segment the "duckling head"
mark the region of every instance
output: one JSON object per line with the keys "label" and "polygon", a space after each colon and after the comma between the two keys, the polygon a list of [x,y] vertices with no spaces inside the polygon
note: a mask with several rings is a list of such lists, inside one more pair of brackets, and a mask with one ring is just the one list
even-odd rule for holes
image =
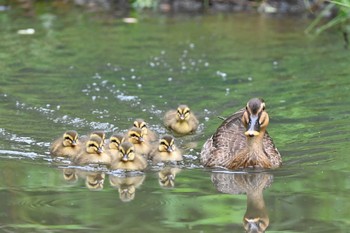
{"label": "duckling head", "polygon": [[123,162],[133,161],[135,158],[134,145],[132,143],[128,142],[124,142],[120,144],[119,148],[119,152],[120,160]]}
{"label": "duckling head", "polygon": [[90,138],[92,136],[96,136],[100,137],[103,141],[104,143],[106,136],[106,135],[104,131],[103,131],[98,130],[94,131],[90,133]]}
{"label": "duckling head", "polygon": [[141,144],[145,141],[144,136],[144,132],[139,128],[133,127],[128,131],[128,135],[129,141],[133,144]]}
{"label": "duckling head", "polygon": [[102,138],[96,135],[92,135],[89,139],[86,144],[86,151],[91,154],[101,154],[103,151],[103,145],[104,143]]}
{"label": "duckling head", "polygon": [[178,121],[185,121],[189,119],[190,115],[190,108],[186,105],[179,105],[177,109],[177,112],[176,117]]}
{"label": "duckling head", "polygon": [[242,121],[246,129],[245,135],[249,137],[259,136],[259,135],[263,130],[264,132],[266,128],[269,123],[269,118],[268,114],[265,110],[265,103],[263,99],[259,98],[254,98],[250,100],[249,100],[246,106],[246,109],[242,117]]}
{"label": "duckling head", "polygon": [[158,149],[161,152],[167,152],[171,153],[172,152],[175,150],[174,137],[170,135],[165,135],[160,139]]}
{"label": "duckling head", "polygon": [[63,135],[63,145],[66,147],[75,147],[77,145],[78,141],[78,133],[74,130],[68,130],[70,131],[66,131]]}
{"label": "duckling head", "polygon": [[147,129],[147,125],[146,123],[143,119],[139,118],[140,119],[136,119],[133,124],[134,127],[139,128],[146,133],[147,133],[148,127]]}
{"label": "duckling head", "polygon": [[116,134],[113,134],[110,138],[109,148],[112,149],[119,149],[120,144],[124,142],[125,139],[123,135],[119,133],[114,133]]}

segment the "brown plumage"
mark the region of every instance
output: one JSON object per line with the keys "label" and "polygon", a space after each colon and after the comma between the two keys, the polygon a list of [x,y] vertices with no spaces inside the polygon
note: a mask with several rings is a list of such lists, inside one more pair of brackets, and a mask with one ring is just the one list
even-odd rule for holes
{"label": "brown plumage", "polygon": [[74,130],[69,130],[64,133],[63,136],[57,139],[51,144],[50,149],[50,153],[52,157],[67,157],[71,158],[77,155],[81,149],[81,145],[79,140],[78,137],[78,133]]}
{"label": "brown plumage", "polygon": [[182,161],[183,159],[181,151],[176,147],[174,140],[175,140],[173,136],[169,135],[164,135],[159,141],[158,145],[156,147],[151,154],[151,155],[153,162],[168,161]]}
{"label": "brown plumage", "polygon": [[94,164],[103,165],[109,166],[111,163],[111,155],[107,152],[104,149],[104,144],[103,140],[100,136],[94,135],[92,135],[86,143],[85,147],[77,156],[73,158],[73,163],[80,165]]}
{"label": "brown plumage", "polygon": [[269,118],[268,114],[265,110],[265,104],[263,100],[258,98],[252,98],[247,104],[246,108],[240,110],[228,118],[221,124],[217,130],[204,144],[201,153],[201,162],[204,166],[211,167],[224,167],[230,169],[234,169],[250,167],[275,168],[281,166],[282,161],[281,156],[274,144],[266,129],[269,123]]}
{"label": "brown plumage", "polygon": [[179,105],[177,109],[175,110],[170,110],[165,114],[164,119],[164,125],[168,128],[172,130],[176,133],[181,134],[183,135],[188,134],[195,132],[198,127],[199,123],[196,117],[187,105]]}
{"label": "brown plumage", "polygon": [[148,128],[147,124],[143,119],[139,118],[140,119],[136,119],[133,124],[133,127],[140,128],[143,132],[145,140],[152,142],[156,141],[157,139],[157,134],[153,131]]}
{"label": "brown plumage", "polygon": [[144,170],[147,166],[147,162],[145,158],[135,152],[135,149],[133,144],[129,142],[124,142],[120,144],[119,148],[119,152],[115,159],[113,160],[111,165],[111,169],[118,169],[130,171],[140,171]]}
{"label": "brown plumage", "polygon": [[149,141],[144,139],[144,133],[141,128],[132,127],[127,133],[127,141],[128,141],[133,144],[134,144],[134,148],[136,152],[136,153],[148,156],[151,151],[152,147]]}

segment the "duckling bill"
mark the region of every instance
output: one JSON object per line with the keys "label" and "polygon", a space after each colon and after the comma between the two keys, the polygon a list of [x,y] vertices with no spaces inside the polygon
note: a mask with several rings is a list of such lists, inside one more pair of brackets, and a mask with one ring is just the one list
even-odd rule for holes
{"label": "duckling bill", "polygon": [[204,166],[211,167],[224,167],[230,169],[236,169],[249,167],[274,168],[281,166],[282,162],[281,156],[274,144],[266,129],[269,123],[269,116],[265,108],[266,108],[264,100],[258,98],[254,98],[249,100],[245,108],[238,111],[228,118],[220,125],[216,131],[204,144],[201,153],[201,162]]}

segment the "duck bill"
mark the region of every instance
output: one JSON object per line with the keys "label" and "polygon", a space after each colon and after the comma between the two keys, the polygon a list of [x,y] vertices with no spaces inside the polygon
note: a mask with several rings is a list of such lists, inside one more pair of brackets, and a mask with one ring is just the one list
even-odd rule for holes
{"label": "duck bill", "polygon": [[97,153],[100,154],[103,152],[103,147],[102,149],[101,147],[97,149]]}
{"label": "duck bill", "polygon": [[128,161],[128,157],[127,154],[124,154],[122,158],[122,161],[127,162]]}
{"label": "duck bill", "polygon": [[138,140],[140,143],[141,143],[145,141],[143,137],[139,137]]}
{"label": "duck bill", "polygon": [[74,139],[71,143],[72,146],[76,146],[77,145],[77,141],[75,140]]}
{"label": "duck bill", "polygon": [[180,116],[180,120],[184,120],[185,118],[185,117],[182,113]]}
{"label": "duck bill", "polygon": [[172,146],[168,146],[170,147],[167,147],[167,152],[171,153],[171,152],[175,151],[174,150]]}
{"label": "duck bill", "polygon": [[247,132],[246,130],[245,135],[251,137],[258,136],[260,134],[259,131],[260,130],[259,117],[258,115],[251,115],[250,118],[250,122],[247,128]]}

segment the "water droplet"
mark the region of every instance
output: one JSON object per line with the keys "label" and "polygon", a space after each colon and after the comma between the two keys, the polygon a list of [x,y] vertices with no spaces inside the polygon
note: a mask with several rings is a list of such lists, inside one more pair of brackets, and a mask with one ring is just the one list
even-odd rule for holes
{"label": "water droplet", "polygon": [[168,79],[169,82],[173,80],[172,76],[171,78],[170,76]]}

